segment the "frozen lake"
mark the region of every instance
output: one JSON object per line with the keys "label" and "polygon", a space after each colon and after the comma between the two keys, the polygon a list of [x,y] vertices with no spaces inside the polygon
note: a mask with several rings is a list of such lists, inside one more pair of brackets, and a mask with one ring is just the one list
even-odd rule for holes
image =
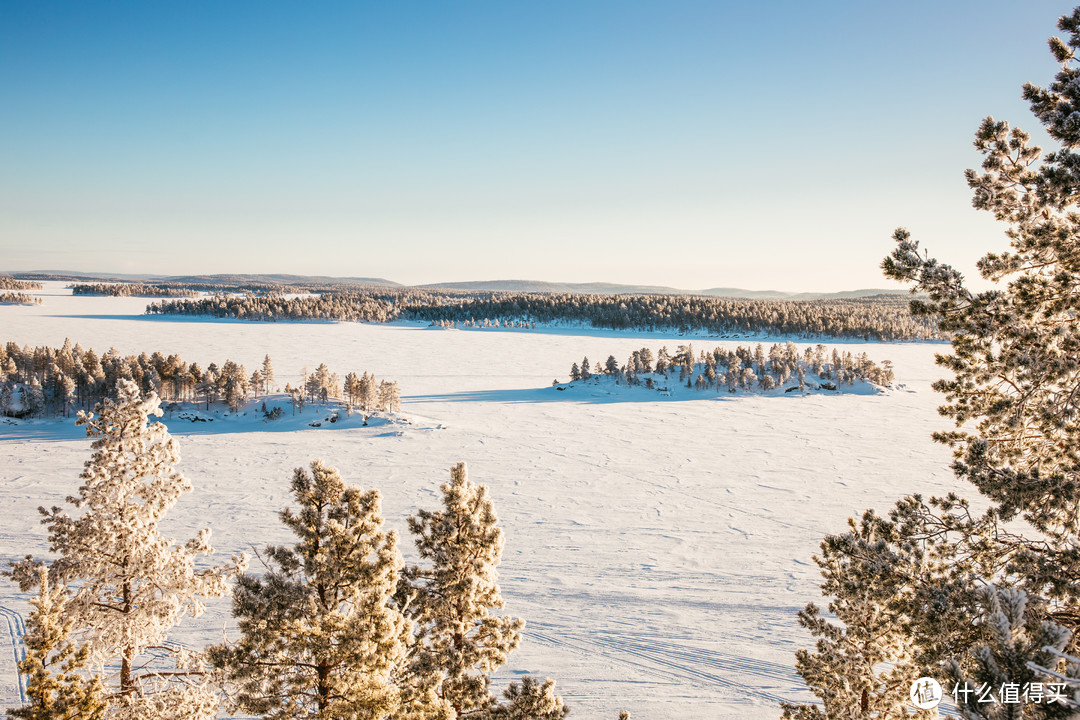
{"label": "frozen lake", "polygon": [[[386,521],[402,533],[402,549],[412,556],[404,519],[419,508],[434,508],[451,464],[466,461],[472,480],[488,484],[505,531],[506,546],[500,571],[506,612],[527,620],[523,644],[497,676],[501,684],[525,672],[554,678],[574,717],[614,719],[621,708],[640,718],[777,718],[779,700],[810,700],[794,670],[794,651],[812,643],[795,618],[808,601],[821,601],[813,556],[823,535],[844,531],[846,518],[871,506],[885,512],[903,494],[969,493],[948,471],[949,451],[931,442],[930,432],[946,427],[929,384],[943,373],[932,361],[941,344],[822,343],[893,361],[900,387],[879,395],[772,397],[703,393],[691,400],[555,392],[548,387],[583,356],[602,361],[612,354],[622,363],[634,349],[693,343],[698,350],[758,342],[659,334],[573,331],[445,330],[405,325],[218,322],[143,316],[146,298],[72,297],[61,283],[47,283],[42,306],[0,306],[0,341],[58,346],[67,338],[98,351],[177,353],[202,365],[232,359],[254,370],[269,353],[281,386],[324,361],[337,374],[366,370],[401,383],[404,414],[416,421],[399,432],[378,428],[200,434],[173,428],[183,455],[180,467],[195,487],[172,511],[165,530],[182,540],[209,524],[220,555],[291,540],[275,513],[287,503],[291,470],[318,457],[339,468],[347,481],[382,490]],[[36,507],[57,504],[76,489],[90,441],[48,426],[29,432],[0,425],[0,560],[48,554]],[[199,645],[220,639],[230,602],[222,598],[203,617],[179,627],[174,639]],[[8,655],[0,650],[0,708],[18,703]],[[25,614],[25,598],[12,585],[0,584],[0,605]]]}

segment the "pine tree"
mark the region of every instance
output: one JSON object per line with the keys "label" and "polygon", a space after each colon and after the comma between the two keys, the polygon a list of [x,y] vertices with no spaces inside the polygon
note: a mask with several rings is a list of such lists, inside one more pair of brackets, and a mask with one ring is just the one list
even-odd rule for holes
{"label": "pine tree", "polygon": [[308,470],[297,468],[290,487],[300,510],[283,509],[279,518],[298,537],[294,547],[273,546],[266,549],[266,572],[261,578],[247,573],[239,578],[233,597],[233,613],[242,636],[235,644],[212,647],[209,658],[237,688],[233,700],[239,709],[273,720],[314,717],[320,720],[372,720],[393,716],[401,702],[395,683],[403,665],[412,625],[389,603],[397,585],[401,561],[394,533],[383,530],[379,492],[346,485],[336,470],[315,459]]}
{"label": "pine tree", "polygon": [[[245,557],[234,558],[232,564],[195,570],[196,555],[213,553],[207,528],[181,547],[159,535],[158,522],[190,484],[174,467],[179,458],[177,446],[162,423],[148,424],[148,417],[161,414],[158,397],[141,398],[136,383],[122,379],[117,388],[117,400],[107,400],[98,407],[98,416],[80,412],[78,423],[86,426],[94,452],[80,477],[84,480],[77,497],[67,498],[81,513],[73,517],[61,508],[39,509],[49,530],[50,545],[59,555],[49,569],[53,581],[77,588],[65,605],[65,615],[72,620],[76,640],[86,648],[89,663],[119,665],[117,684],[108,688],[113,708],[109,718],[164,718],[177,713],[191,718],[214,717],[218,701],[198,671],[163,674],[142,666],[141,656],[149,649],[162,647],[168,633],[184,614],[199,615],[204,611],[204,598],[224,595],[227,578],[247,563]],[[38,563],[29,558],[15,566],[12,574],[24,591],[39,583]]]}
{"label": "pine tree", "polygon": [[570,714],[570,709],[564,705],[562,699],[554,693],[555,682],[549,679],[540,684],[533,677],[525,676],[520,684],[512,683],[504,693],[505,702],[494,708],[487,716],[490,720],[561,720]]}
{"label": "pine tree", "polygon": [[670,357],[665,345],[658,351],[656,360],[655,371],[658,374],[664,374],[665,376],[670,366]]}
{"label": "pine tree", "polygon": [[[1080,97],[1074,82],[1080,74],[1073,51],[1080,46],[1080,8],[1059,20],[1059,28],[1071,35],[1067,43],[1052,38],[1051,49],[1062,67],[1048,90],[1027,84],[1023,94],[1050,136],[1066,146],[1041,158],[1041,152],[1021,129],[987,118],[976,133],[976,146],[985,157],[982,172],[966,171],[976,206],[1008,224],[1011,252],[986,255],[977,265],[984,278],[1006,286],[976,294],[966,288],[959,272],[925,256],[903,228],[896,231],[897,250],[882,264],[888,276],[912,283],[929,298],[912,302],[913,313],[938,317],[941,329],[954,334],[953,354],[937,360],[954,375],[934,385],[948,400],[940,412],[954,419],[957,430],[935,434],[935,438],[955,448],[953,470],[991,500],[994,508],[972,529],[985,530],[1002,553],[998,567],[1014,574],[1033,595],[1051,600],[1050,614],[1076,631],[1080,626],[1080,587],[1064,579],[1080,571],[1080,556],[1074,544],[1080,532],[1080,361],[1080,268],[1077,263],[1080,218],[1075,211],[1080,182],[1072,170],[1080,156],[1072,150],[1080,136],[1068,110]],[[993,524],[1015,519],[1026,521],[1031,531],[1018,538],[995,533]]]}
{"label": "pine tree", "polygon": [[340,396],[339,377],[331,372],[325,363],[321,363],[316,370],[307,380],[306,385],[309,397],[324,404],[332,397]]}
{"label": "pine tree", "polygon": [[469,481],[464,462],[451,469],[451,481],[442,486],[443,510],[420,512],[408,520],[420,557],[427,565],[406,567],[398,597],[419,629],[411,673],[413,686],[430,690],[461,719],[490,712],[497,704],[489,689],[491,672],[506,662],[507,655],[518,645],[523,622],[516,618],[495,616],[490,613],[503,607],[496,571],[504,541],[487,488]]}
{"label": "pine tree", "polygon": [[374,377],[365,371],[360,380],[360,405],[362,410],[367,411],[371,411],[376,408],[378,400],[378,394],[376,381]]}
{"label": "pine tree", "polygon": [[1070,631],[1055,623],[1040,621],[1037,613],[1029,612],[1027,594],[1019,588],[995,588],[991,586],[982,591],[983,608],[981,621],[988,629],[989,641],[974,650],[975,666],[969,675],[962,670],[960,663],[953,661],[947,665],[954,687],[958,689],[956,700],[965,717],[974,720],[1036,720],[1077,717],[1074,710],[1058,703],[1024,698],[1023,690],[1042,680],[1033,666],[1056,666],[1058,661],[1055,651],[1061,651],[1068,642]]}
{"label": "pine tree", "polygon": [[231,412],[235,413],[246,399],[248,388],[248,378],[245,367],[228,359],[222,367],[218,380],[218,385],[225,400]]}
{"label": "pine tree", "polygon": [[263,395],[268,394],[273,391],[274,373],[272,363],[269,355],[266,354],[263,361],[261,371],[263,386]]}
{"label": "pine tree", "polygon": [[639,352],[639,358],[641,363],[640,372],[648,373],[652,372],[653,355],[651,349],[644,347]]}
{"label": "pine tree", "polygon": [[783,703],[784,720],[846,720],[918,718],[936,717],[930,712],[911,713],[908,706],[910,684],[924,674],[916,647],[893,608],[910,599],[913,589],[904,582],[908,578],[897,571],[898,566],[926,571],[926,557],[916,549],[898,543],[899,533],[895,525],[868,511],[858,524],[849,520],[850,532],[824,540],[821,557],[814,557],[823,575],[822,592],[835,598],[827,607],[838,623],[823,618],[819,608],[812,603],[799,613],[799,623],[817,639],[815,651],[798,650],[795,668],[823,706]]}
{"label": "pine tree", "polygon": [[98,676],[86,677],[83,672],[89,652],[87,647],[76,648],[71,641],[74,620],[67,611],[68,593],[66,586],[50,584],[47,569],[43,566],[38,566],[38,596],[30,601],[33,608],[28,618],[23,640],[27,654],[18,664],[18,670],[27,680],[26,693],[29,704],[21,708],[8,710],[9,716],[22,720],[99,720],[104,717],[106,708],[104,689]]}
{"label": "pine tree", "polygon": [[[1043,156],[1024,131],[987,117],[976,133],[975,147],[984,155],[982,170],[965,173],[976,205],[1008,225],[1009,252],[986,254],[978,264],[979,273],[997,287],[984,292],[970,291],[958,271],[929,257],[902,227],[895,232],[896,250],[882,263],[886,274],[926,294],[910,304],[914,315],[935,318],[941,330],[952,335],[952,352],[937,359],[953,375],[933,386],[947,398],[940,412],[954,421],[957,428],[933,436],[954,449],[953,469],[958,478],[971,482],[990,504],[980,515],[959,497],[903,499],[889,515],[897,534],[889,547],[920,550],[926,563],[920,568],[880,553],[875,575],[888,576],[893,587],[909,590],[879,600],[908,637],[922,667],[945,682],[947,666],[952,677],[1021,680],[1028,663],[1056,662],[1023,639],[1042,627],[1071,631],[1068,648],[1075,652],[1080,624],[1080,500],[1080,270],[1080,179],[1075,170],[1080,164],[1080,128],[1074,108],[1080,106],[1080,71],[1074,53],[1080,46],[1080,10],[1058,20],[1069,41],[1053,38],[1049,46],[1062,67],[1048,89],[1025,84],[1024,95],[1047,132],[1064,147]],[[837,590],[847,596],[871,590],[872,579],[854,572]],[[827,682],[837,688],[852,679],[839,672]],[[833,357],[834,370],[844,371],[851,358]],[[1061,633],[1040,639],[1060,648]],[[995,586],[993,596],[982,595],[981,587]]]}
{"label": "pine tree", "polygon": [[264,384],[261,372],[259,370],[255,370],[252,374],[249,381],[249,385],[252,391],[253,399],[258,399],[260,391],[262,390]]}
{"label": "pine tree", "polygon": [[346,396],[350,409],[356,405],[359,398],[360,390],[360,378],[353,372],[348,372],[345,378],[344,385],[344,392]]}
{"label": "pine tree", "polygon": [[396,381],[389,381],[385,380],[380,382],[378,389],[378,410],[385,412],[398,412],[400,409],[400,391]]}
{"label": "pine tree", "polygon": [[613,355],[610,355],[606,362],[604,369],[605,374],[610,375],[617,375],[619,371],[619,367],[618,362]]}
{"label": "pine tree", "polygon": [[209,410],[211,402],[215,401],[217,397],[218,383],[219,377],[216,364],[211,363],[203,374],[198,386],[198,392],[204,396],[206,410]]}

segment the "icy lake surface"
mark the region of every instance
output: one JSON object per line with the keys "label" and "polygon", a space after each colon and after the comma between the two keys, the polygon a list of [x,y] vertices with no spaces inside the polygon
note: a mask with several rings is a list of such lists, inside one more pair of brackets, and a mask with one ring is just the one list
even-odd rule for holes
{"label": "icy lake surface", "polygon": [[[99,351],[176,353],[201,365],[232,359],[254,370],[269,353],[280,387],[324,361],[337,374],[366,370],[400,382],[407,425],[273,432],[209,432],[170,425],[181,446],[181,469],[195,486],[171,512],[164,531],[182,541],[209,525],[220,556],[291,539],[275,514],[288,503],[291,471],[317,457],[339,468],[348,482],[381,489],[387,522],[401,533],[407,560],[415,560],[404,519],[420,508],[434,508],[451,464],[467,461],[471,480],[488,484],[507,538],[500,573],[506,612],[527,620],[523,643],[496,677],[500,686],[525,673],[554,678],[574,717],[614,719],[621,708],[638,718],[777,718],[779,700],[811,700],[794,671],[794,651],[812,643],[795,618],[807,601],[821,601],[813,556],[824,534],[844,531],[846,519],[871,507],[885,512],[902,494],[964,492],[948,469],[949,450],[930,441],[930,432],[946,427],[930,384],[943,373],[932,360],[947,345],[820,342],[894,361],[899,387],[877,395],[756,396],[703,393],[684,399],[642,393],[558,392],[549,386],[577,360],[626,359],[633,349],[693,343],[698,350],[760,341],[601,331],[441,330],[417,326],[344,323],[247,323],[143,316],[146,298],[72,297],[61,283],[47,283],[40,307],[0,306],[0,342],[58,346],[67,338]],[[57,505],[77,489],[90,444],[77,430],[58,422],[0,427],[0,561],[49,553],[36,507]],[[9,636],[28,606],[16,587],[0,582],[0,604],[8,629],[0,635],[0,708],[18,703]],[[198,646],[220,639],[229,618],[229,600],[220,599],[203,616],[179,627],[172,639]]]}

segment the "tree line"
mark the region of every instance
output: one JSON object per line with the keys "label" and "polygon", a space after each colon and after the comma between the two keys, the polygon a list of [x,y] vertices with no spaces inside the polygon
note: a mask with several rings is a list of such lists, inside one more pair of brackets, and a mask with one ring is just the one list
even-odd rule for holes
{"label": "tree line", "polygon": [[290,298],[280,294],[215,297],[156,302],[147,306],[147,314],[193,315],[266,321],[287,320],[326,320],[380,322],[411,320],[435,324],[473,326],[493,323],[520,326],[568,323],[611,329],[702,331],[720,334],[753,333],[807,337],[831,336],[879,341],[932,339],[942,337],[934,324],[909,312],[905,299],[888,296],[852,299],[795,300],[751,299],[680,295],[615,295],[560,293],[493,292],[471,293],[409,289],[373,289]]}
{"label": "tree line", "polygon": [[126,283],[85,283],[68,285],[74,295],[115,296],[122,297],[127,296],[150,297],[197,297],[200,293],[195,289],[162,284]]}
{"label": "tree line", "polygon": [[589,380],[595,376],[608,376],[632,386],[642,385],[652,389],[678,371],[680,382],[693,389],[735,392],[739,390],[755,390],[770,391],[794,381],[789,389],[803,389],[816,378],[828,385],[851,384],[860,380],[883,386],[891,384],[894,378],[892,363],[886,359],[880,366],[873,362],[866,354],[827,348],[819,344],[800,353],[794,343],[788,341],[785,345],[773,344],[766,353],[761,343],[752,348],[739,346],[732,351],[718,346],[711,351],[703,350],[696,354],[692,345],[679,345],[674,355],[664,346],[655,354],[647,347],[632,352],[623,365],[611,354],[603,364],[599,360],[592,366],[587,356],[580,363],[574,362],[570,370],[571,381]]}
{"label": "tree line", "polygon": [[257,295],[251,294],[244,296],[220,295],[192,300],[163,301],[149,304],[146,309],[147,314],[191,315],[266,321],[287,320],[334,320],[376,322],[383,323],[401,318],[401,309],[392,300],[382,297],[383,293],[322,294],[299,297],[292,297],[282,294]]}
{"label": "tree line", "polygon": [[[250,400],[275,392],[275,372],[270,356],[266,355],[261,365],[249,374],[244,365],[227,359],[223,364],[211,363],[204,369],[197,362],[188,363],[176,354],[165,355],[159,352],[123,356],[114,348],[99,356],[92,348],[86,350],[67,339],[60,348],[20,346],[12,342],[0,347],[0,415],[19,417],[48,417],[86,410],[107,399],[114,398],[120,380],[132,380],[143,394],[153,393],[167,401],[200,403],[208,409],[215,403],[223,403],[233,413]],[[397,412],[400,405],[400,390],[396,381],[378,380],[369,373],[347,373],[343,387],[339,377],[323,363],[311,373],[304,369],[300,383],[295,387],[287,383],[283,391],[291,397],[294,412],[311,403],[326,403],[333,399],[342,399],[349,407],[367,411]]]}
{"label": "tree line", "polygon": [[[197,558],[213,553],[207,528],[182,545],[161,536],[157,528],[165,513],[192,486],[176,468],[179,450],[163,424],[148,421],[161,413],[157,395],[143,396],[136,383],[125,378],[93,414],[80,413],[78,423],[86,426],[94,450],[82,473],[78,496],[67,499],[80,511],[40,508],[56,558],[48,563],[29,557],[13,564],[9,575],[24,592],[36,590],[24,637],[26,653],[17,665],[26,678],[26,704],[8,711],[11,717],[26,720],[212,720],[221,711],[252,713],[269,720],[312,718],[348,720],[562,720],[570,711],[555,693],[553,681],[527,677],[510,685],[500,701],[491,691],[491,674],[519,644],[524,621],[499,613],[504,604],[497,581],[504,536],[486,488],[469,480],[464,462],[454,466],[441,490],[441,508],[420,511],[407,520],[420,562],[405,565],[394,532],[384,529],[379,491],[346,484],[336,469],[316,460],[292,473],[292,505],[278,516],[295,537],[294,545],[270,546],[257,553],[262,572],[249,573],[246,553],[213,567]],[[230,592],[237,631],[223,642],[201,650],[170,645],[167,635],[185,615],[200,616],[207,600]],[[167,651],[175,663],[161,663],[160,653]]]}

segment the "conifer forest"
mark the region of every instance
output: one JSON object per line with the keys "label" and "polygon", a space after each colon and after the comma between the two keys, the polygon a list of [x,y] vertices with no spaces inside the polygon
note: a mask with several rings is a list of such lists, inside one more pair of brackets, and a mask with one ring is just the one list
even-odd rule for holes
{"label": "conifer forest", "polygon": [[840,300],[798,301],[663,295],[595,295],[544,293],[487,293],[477,296],[417,289],[338,292],[292,297],[276,294],[219,295],[200,299],[155,302],[147,306],[147,314],[206,316],[266,321],[309,320],[338,320],[382,323],[401,319],[428,322],[445,326],[529,328],[537,324],[563,323],[603,329],[697,331],[713,333],[758,333],[807,337],[834,337],[873,340],[916,340],[942,337],[930,320],[909,314],[906,299],[887,296]]}

